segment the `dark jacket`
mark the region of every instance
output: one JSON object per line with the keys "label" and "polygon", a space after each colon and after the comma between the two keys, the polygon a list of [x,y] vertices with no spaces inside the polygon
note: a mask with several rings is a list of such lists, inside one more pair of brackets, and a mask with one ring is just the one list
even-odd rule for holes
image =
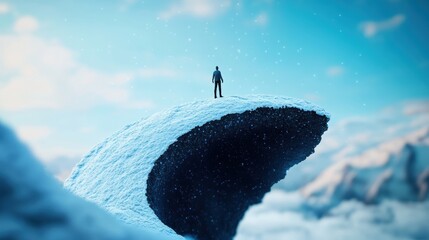
{"label": "dark jacket", "polygon": [[215,82],[216,80],[217,82],[222,80],[223,83],[223,79],[220,71],[218,70],[214,71],[213,74],[212,81],[214,78]]}

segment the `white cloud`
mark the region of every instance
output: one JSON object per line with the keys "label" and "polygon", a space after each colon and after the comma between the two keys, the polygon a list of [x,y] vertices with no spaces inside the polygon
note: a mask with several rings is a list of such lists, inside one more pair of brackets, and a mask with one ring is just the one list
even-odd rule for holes
{"label": "white cloud", "polygon": [[287,201],[289,193],[284,193],[283,197],[284,201],[282,205],[278,206],[268,204],[270,192],[264,199],[263,204],[251,208],[246,214],[239,226],[235,240],[281,240],[285,239],[304,240],[329,239],[333,240],[348,239],[352,240],[371,239],[410,240],[424,238],[429,234],[426,224],[429,220],[429,216],[425,211],[429,206],[429,202],[419,202],[412,204],[393,201],[386,201],[381,204],[369,206],[355,201],[345,201],[335,208],[330,211],[328,215],[321,218],[316,218],[310,209],[285,209],[284,205],[290,205]]}
{"label": "white cloud", "polygon": [[263,26],[267,25],[268,21],[268,17],[267,13],[263,12],[261,13],[257,16],[256,17],[254,20],[254,22],[256,25]]}
{"label": "white cloud", "polygon": [[18,136],[27,142],[34,142],[39,141],[43,139],[45,139],[51,135],[52,131],[52,129],[48,127],[44,126],[21,126],[17,128],[17,130]]}
{"label": "white cloud", "polygon": [[403,110],[404,114],[409,115],[415,115],[424,113],[429,114],[429,101],[413,101],[415,102],[410,102],[405,105],[404,104]]}
{"label": "white cloud", "polygon": [[134,99],[131,93],[131,86],[134,78],[143,78],[147,79],[159,77],[164,78],[174,78],[177,73],[173,70],[161,68],[148,68],[128,72],[112,73],[105,73],[80,64],[75,58],[73,52],[55,41],[48,41],[32,35],[0,35],[0,67],[2,71],[0,75],[0,110],[18,110],[39,108],[57,109],[66,107],[74,109],[89,108],[96,105],[105,104],[113,104],[133,108],[148,108],[154,105],[151,101]]}
{"label": "white cloud", "polygon": [[204,18],[209,17],[213,17],[224,12],[229,8],[231,4],[231,0],[182,0],[173,4],[167,9],[161,12],[159,16],[161,19],[168,20],[181,15],[187,15]]}
{"label": "white cloud", "polygon": [[341,66],[332,66],[330,67],[326,70],[326,74],[330,77],[337,77],[343,75],[344,71],[344,68]]}
{"label": "white cloud", "polygon": [[0,3],[0,15],[3,14],[5,14],[9,12],[10,10],[10,6],[6,3]]}
{"label": "white cloud", "polygon": [[14,25],[14,31],[18,33],[30,33],[34,32],[39,29],[39,24],[36,18],[35,18],[31,16],[25,16],[21,17],[17,20],[16,21]]}
{"label": "white cloud", "polygon": [[376,35],[380,32],[388,30],[393,29],[401,25],[405,20],[405,15],[401,14],[398,14],[394,16],[393,17],[383,21],[367,21],[360,24],[360,28],[363,33],[365,37],[370,38]]}

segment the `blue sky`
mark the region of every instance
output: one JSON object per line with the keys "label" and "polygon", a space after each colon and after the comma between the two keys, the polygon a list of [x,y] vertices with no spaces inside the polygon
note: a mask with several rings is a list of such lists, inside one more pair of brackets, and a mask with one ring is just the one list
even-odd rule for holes
{"label": "blue sky", "polygon": [[310,100],[331,112],[333,123],[352,116],[365,116],[406,101],[429,98],[429,4],[425,1],[386,0],[314,1],[298,1],[253,0],[245,1],[221,0],[187,0],[153,1],[122,0],[98,1],[45,0],[31,1],[24,0],[0,1],[0,115],[2,120],[14,127],[42,159],[48,160],[57,156],[81,156],[93,146],[126,124],[172,106],[197,99],[212,98],[213,92],[211,77],[214,66],[219,65],[225,80],[223,87],[225,96],[255,94],[267,94],[288,96]]}

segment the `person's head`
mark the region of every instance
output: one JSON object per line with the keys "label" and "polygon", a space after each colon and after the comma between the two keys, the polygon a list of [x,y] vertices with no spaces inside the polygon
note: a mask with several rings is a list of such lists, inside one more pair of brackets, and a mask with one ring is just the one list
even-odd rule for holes
{"label": "person's head", "polygon": [[219,68],[218,66],[215,67],[217,71]]}

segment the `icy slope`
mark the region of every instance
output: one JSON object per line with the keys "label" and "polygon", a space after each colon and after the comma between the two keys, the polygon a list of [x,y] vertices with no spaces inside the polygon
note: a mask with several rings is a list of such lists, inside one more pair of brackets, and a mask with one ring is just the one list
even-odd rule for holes
{"label": "icy slope", "polygon": [[234,235],[239,221],[249,206],[259,202],[272,185],[284,177],[287,169],[304,159],[313,152],[327,126],[329,116],[321,109],[307,102],[289,98],[266,96],[250,96],[245,98],[237,97],[201,101],[183,105],[161,113],[127,126],[94,148],[75,168],[71,176],[65,183],[66,188],[79,195],[98,204],[125,221],[140,226],[147,226],[173,234],[175,231],[182,235],[192,235],[202,239],[231,239]]}
{"label": "icy slope", "polygon": [[119,221],[95,205],[84,201],[65,190],[49,175],[45,171],[25,146],[18,141],[12,131],[0,123],[0,239],[41,239],[45,240],[90,239],[145,239],[150,240],[163,239],[183,239],[178,236],[174,237],[135,230]]}

